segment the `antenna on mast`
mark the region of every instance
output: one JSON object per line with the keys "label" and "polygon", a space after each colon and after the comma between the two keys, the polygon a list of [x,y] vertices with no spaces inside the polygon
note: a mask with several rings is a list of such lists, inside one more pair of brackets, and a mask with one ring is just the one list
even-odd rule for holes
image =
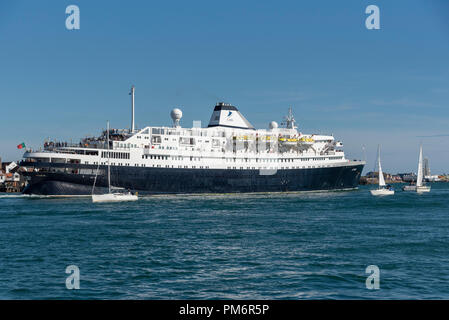
{"label": "antenna on mast", "polygon": [[289,111],[287,116],[285,117],[284,118],[284,122],[283,120],[282,125],[284,125],[289,129],[296,129],[295,122],[296,122],[293,116],[292,107],[289,107]]}
{"label": "antenna on mast", "polygon": [[134,119],[135,118],[134,113],[135,108],[134,107],[134,103],[135,87],[136,86],[132,85],[130,94],[131,96],[131,106],[132,110],[131,115],[131,133],[134,133],[135,130]]}

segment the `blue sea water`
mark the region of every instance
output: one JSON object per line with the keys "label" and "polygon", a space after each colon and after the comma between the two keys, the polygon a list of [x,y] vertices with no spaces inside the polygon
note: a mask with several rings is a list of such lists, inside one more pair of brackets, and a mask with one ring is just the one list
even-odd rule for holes
{"label": "blue sea water", "polygon": [[[45,198],[0,194],[0,299],[7,299],[449,299],[449,183],[434,183],[430,194],[405,193],[398,190],[395,196],[379,198],[372,197],[365,186],[356,191],[344,192],[258,194],[145,197],[134,203],[92,204],[89,198]],[[65,268],[74,264],[80,269],[80,290],[68,290],[65,285],[66,277]],[[367,290],[365,283],[368,274],[364,271],[369,264],[380,267],[380,290]]]}

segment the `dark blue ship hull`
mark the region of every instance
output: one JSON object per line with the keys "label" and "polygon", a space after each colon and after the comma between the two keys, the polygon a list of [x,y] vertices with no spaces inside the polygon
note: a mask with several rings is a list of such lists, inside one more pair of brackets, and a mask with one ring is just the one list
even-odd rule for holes
{"label": "dark blue ship hull", "polygon": [[[335,167],[292,169],[281,169],[269,174],[255,170],[206,169],[162,168],[111,166],[111,182],[112,186],[136,191],[140,194],[148,194],[233,193],[258,192],[306,191],[351,189],[357,187],[364,164],[357,162]],[[48,195],[91,195],[96,170],[96,166],[79,165],[72,168],[66,168],[64,172],[55,172],[49,167],[36,172],[28,173],[29,183],[24,192],[25,194]],[[97,177],[95,193],[104,193],[107,187],[106,168],[102,167]],[[41,168],[46,166],[42,163]]]}

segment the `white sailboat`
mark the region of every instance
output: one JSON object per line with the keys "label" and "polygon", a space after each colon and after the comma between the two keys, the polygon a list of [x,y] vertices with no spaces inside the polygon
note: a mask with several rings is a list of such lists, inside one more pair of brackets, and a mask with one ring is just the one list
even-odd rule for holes
{"label": "white sailboat", "polygon": [[422,156],[423,158],[422,151],[422,145],[420,145],[419,159],[418,164],[418,172],[416,186],[416,191],[417,193],[430,192],[431,187],[429,186],[424,185],[423,180],[423,161]]}
{"label": "white sailboat", "polygon": [[423,178],[424,178],[423,173],[422,145],[420,145],[419,157],[418,164],[418,172],[416,184],[412,184],[412,183],[403,187],[403,191],[411,191],[419,193],[428,192],[430,192],[431,187],[429,186],[424,185]]}
{"label": "white sailboat", "polygon": [[393,195],[394,191],[391,187],[387,186],[386,186],[381,165],[380,156],[380,144],[378,147],[378,167],[379,179],[378,177],[379,184],[378,189],[370,190],[370,193],[375,196],[386,195]]}
{"label": "white sailboat", "polygon": [[[96,203],[103,202],[113,202],[130,201],[134,201],[138,200],[138,196],[129,192],[123,193],[111,193],[110,172],[110,168],[109,145],[109,122],[107,122],[107,147],[108,153],[107,151],[108,156],[107,163],[108,186],[108,193],[104,194],[94,194],[95,183],[96,181],[96,176],[95,178],[92,190],[92,202]],[[97,170],[98,172],[98,167]]]}

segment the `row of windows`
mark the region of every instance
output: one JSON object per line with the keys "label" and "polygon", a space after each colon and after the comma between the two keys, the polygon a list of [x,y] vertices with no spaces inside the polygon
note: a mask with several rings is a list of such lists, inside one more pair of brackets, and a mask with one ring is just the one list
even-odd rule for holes
{"label": "row of windows", "polygon": [[[256,170],[265,169],[270,169],[274,170],[279,169],[283,170],[284,169],[300,169],[311,168],[330,167],[330,165],[326,165],[328,166],[301,166],[283,167],[263,167],[259,168],[253,167],[246,167],[247,170],[253,169],[252,170],[258,169]],[[242,167],[237,167],[233,166],[235,167],[227,167],[227,169],[240,169],[242,170],[246,168]]]}
{"label": "row of windows", "polygon": [[122,148],[136,148],[138,147],[137,144],[123,143],[118,143],[118,141],[115,145],[115,147]]}
{"label": "row of windows", "polygon": [[142,159],[153,159],[164,160],[168,160],[168,156],[154,155],[144,155],[143,154]]}
{"label": "row of windows", "polygon": [[[174,135],[195,136],[204,136],[225,137],[225,132],[208,132],[203,130],[199,131],[197,130],[185,130],[179,131],[175,129],[171,129],[167,128],[168,129],[160,128],[152,128],[152,135]],[[150,133],[145,131],[144,133],[145,133],[149,134]]]}
{"label": "row of windows", "polygon": [[[266,163],[277,162],[293,162],[294,160],[309,161],[313,160],[314,161],[323,161],[327,159],[324,157],[320,157],[318,158],[307,158],[295,159],[291,158],[285,159],[260,159],[256,158],[255,161],[258,162]],[[239,158],[241,159],[233,158],[226,158],[226,162],[234,162],[239,161],[250,162],[254,159],[244,158]],[[329,157],[329,161],[330,160],[342,159],[344,157]]]}
{"label": "row of windows", "polygon": [[[195,169],[197,167],[195,166],[190,166],[192,167],[179,165],[178,164],[177,168],[191,168]],[[159,164],[156,165],[154,164],[152,165],[151,166],[149,165],[148,167],[155,167],[160,168],[163,166]],[[175,168],[175,166],[173,165],[166,165],[163,167],[168,168]],[[210,167],[208,166],[200,166],[198,168],[203,169],[207,169]],[[141,167],[146,167],[148,166],[145,164],[140,164]],[[139,167],[139,164],[136,164],[133,166],[138,167]]]}
{"label": "row of windows", "polygon": [[[110,165],[123,166],[130,166],[130,164],[128,163],[122,164],[124,163],[117,163],[113,162],[115,163],[110,163]],[[107,162],[101,162],[101,165],[107,165]],[[99,164],[97,163],[93,162],[95,163],[93,164]]]}
{"label": "row of windows", "polygon": [[[147,159],[164,160],[168,160],[169,157],[168,156],[158,155],[144,155],[143,154],[142,159]],[[172,160],[183,160],[183,157],[181,156],[174,156],[169,158]],[[190,156],[190,161],[200,161],[201,159],[200,157],[196,157]]]}
{"label": "row of windows", "polygon": [[[290,169],[313,168],[326,167],[330,167],[330,165],[326,165],[328,166],[303,166],[281,167],[264,167],[260,168],[252,167],[246,167],[246,169],[253,169],[253,170],[258,169]],[[124,166],[130,166],[129,162],[124,164],[122,163],[110,163],[111,165]],[[190,167],[186,165],[182,166],[183,165],[179,165],[176,167],[181,168],[191,168],[195,169],[196,167],[197,166],[192,166]],[[227,167],[227,169],[245,169],[244,167]],[[173,165],[166,165],[163,167],[168,168],[174,168],[175,166]],[[153,165],[149,167],[158,167],[158,168],[162,167],[161,165],[157,164],[158,165],[153,164]],[[209,166],[199,166],[198,168],[202,169],[205,168],[209,168]],[[140,164],[141,167],[145,167],[148,165],[144,164]],[[102,165],[106,165],[108,163],[106,162],[101,162]],[[134,164],[135,167],[139,167],[139,164]],[[92,163],[95,164],[99,164],[96,162]],[[86,165],[89,162],[85,162]]]}
{"label": "row of windows", "polygon": [[[156,145],[156,149],[160,149],[173,150],[178,150],[178,148],[177,147],[169,146],[159,146],[161,145],[157,146]],[[145,146],[145,148],[149,148],[149,146]],[[192,152],[194,149],[195,148],[192,148]],[[185,150],[188,150],[186,147]]]}
{"label": "row of windows", "polygon": [[[285,159],[260,159],[256,158],[255,161],[258,162],[266,163],[279,162],[293,162],[294,160],[298,160],[300,159],[291,159],[293,158]],[[144,155],[143,154],[142,159],[168,160],[169,156],[153,155]],[[254,159],[244,158],[225,158],[226,162],[235,162],[239,161],[250,162]],[[300,160],[303,161],[312,161],[310,160],[318,161],[322,161],[326,159],[325,157],[322,157],[318,158],[301,158]],[[171,160],[183,160],[183,156],[176,156],[174,157],[170,157]],[[200,161],[201,159],[200,157],[196,157],[190,156],[190,161]],[[332,160],[343,159],[343,157],[329,157],[329,160]]]}
{"label": "row of windows", "polygon": [[101,153],[101,157],[104,158],[122,159],[130,159],[130,153],[122,152],[110,152],[104,151]]}

